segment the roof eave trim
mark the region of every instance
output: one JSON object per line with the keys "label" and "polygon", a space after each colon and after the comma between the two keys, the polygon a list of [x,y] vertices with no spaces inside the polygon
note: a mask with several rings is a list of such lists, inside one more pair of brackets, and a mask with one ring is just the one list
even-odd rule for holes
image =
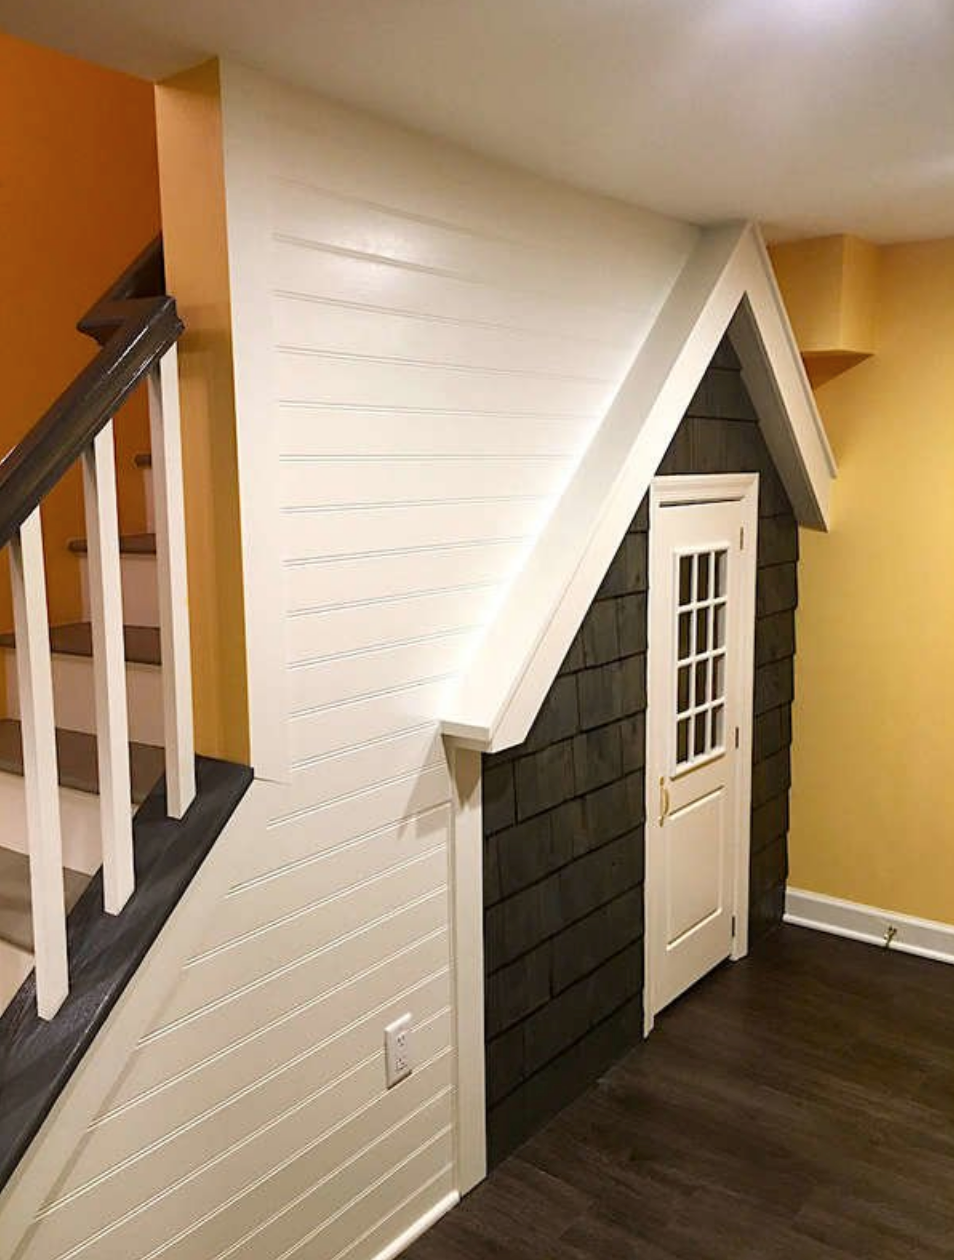
{"label": "roof eave trim", "polygon": [[469,747],[493,753],[520,743],[526,736],[592,599],[722,337],[729,330],[774,458],[801,523],[825,529],[834,462],[760,234],[754,225],[736,224],[704,230],[580,463],[483,637],[458,687],[447,699],[442,719],[442,734]]}

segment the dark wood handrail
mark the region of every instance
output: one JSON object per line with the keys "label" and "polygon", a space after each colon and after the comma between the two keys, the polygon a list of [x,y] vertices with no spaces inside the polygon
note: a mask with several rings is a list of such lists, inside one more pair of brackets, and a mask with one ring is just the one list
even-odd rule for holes
{"label": "dark wood handrail", "polygon": [[79,330],[94,338],[102,346],[98,354],[79,374],[19,444],[0,463],[0,547],[6,545],[27,518],[112,417],[158,360],[169,350],[184,330],[173,298],[165,294],[161,237],[149,245],[76,325]]}

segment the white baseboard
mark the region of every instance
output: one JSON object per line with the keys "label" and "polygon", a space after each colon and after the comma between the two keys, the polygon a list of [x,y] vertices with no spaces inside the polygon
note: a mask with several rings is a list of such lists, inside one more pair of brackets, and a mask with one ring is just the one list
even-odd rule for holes
{"label": "white baseboard", "polygon": [[786,893],[784,922],[883,947],[886,945],[890,927],[895,930],[887,948],[954,965],[954,926],[790,887]]}
{"label": "white baseboard", "polygon": [[439,1220],[444,1215],[460,1202],[460,1194],[456,1190],[449,1193],[409,1227],[398,1237],[377,1253],[373,1260],[393,1260],[404,1251]]}

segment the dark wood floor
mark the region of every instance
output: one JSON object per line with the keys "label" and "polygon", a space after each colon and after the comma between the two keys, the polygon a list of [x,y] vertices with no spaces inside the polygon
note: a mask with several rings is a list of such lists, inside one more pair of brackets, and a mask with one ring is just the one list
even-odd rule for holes
{"label": "dark wood floor", "polygon": [[502,1165],[456,1209],[404,1254],[412,1260],[673,1260],[932,1260],[954,1257],[954,968],[786,926],[758,947],[746,962],[720,968],[662,1016],[652,1037]]}

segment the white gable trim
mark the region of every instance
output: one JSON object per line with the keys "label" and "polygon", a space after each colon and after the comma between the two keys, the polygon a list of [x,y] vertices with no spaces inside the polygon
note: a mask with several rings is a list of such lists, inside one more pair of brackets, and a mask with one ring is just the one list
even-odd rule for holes
{"label": "white gable trim", "polygon": [[830,492],[836,468],[759,231],[754,225],[733,225],[704,231],[571,480],[483,638],[458,688],[448,697],[441,726],[445,734],[472,748],[496,752],[524,740],[573,638],[724,334],[729,330],[767,442],[801,524],[827,529]]}

